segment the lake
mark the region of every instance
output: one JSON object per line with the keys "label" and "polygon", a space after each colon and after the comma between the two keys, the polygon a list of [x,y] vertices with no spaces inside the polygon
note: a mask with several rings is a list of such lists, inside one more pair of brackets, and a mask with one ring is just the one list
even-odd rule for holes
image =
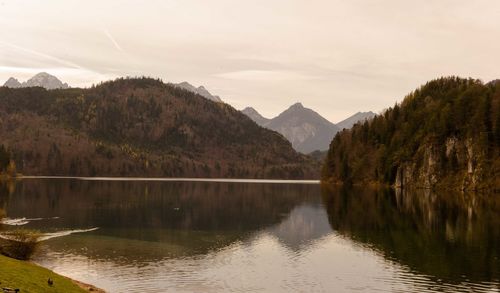
{"label": "lake", "polygon": [[500,292],[500,200],[498,195],[481,195],[419,191],[378,190],[363,188],[346,189],[323,186],[314,182],[258,181],[209,181],[87,180],[72,178],[32,178],[0,186],[0,208],[7,214],[0,229],[28,228],[41,230],[51,238],[43,241],[34,257],[35,262],[60,274],[98,286],[110,292],[370,292],[376,291],[419,292]]}

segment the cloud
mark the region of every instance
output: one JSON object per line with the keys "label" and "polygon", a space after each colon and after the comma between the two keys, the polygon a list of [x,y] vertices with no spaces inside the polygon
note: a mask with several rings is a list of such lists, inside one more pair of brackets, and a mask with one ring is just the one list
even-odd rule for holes
{"label": "cloud", "polygon": [[309,75],[298,72],[293,71],[277,70],[244,70],[240,71],[236,71],[219,74],[213,76],[227,79],[249,81],[284,81],[309,80],[320,79],[320,77],[316,76]]}
{"label": "cloud", "polygon": [[[63,80],[71,84],[89,85],[100,78],[105,79],[109,76],[147,75],[178,82],[185,80],[211,88],[226,101],[233,101],[238,106],[252,105],[268,116],[276,114],[299,98],[310,107],[323,110],[331,120],[336,121],[360,110],[374,110],[388,107],[427,80],[444,75],[473,76],[487,81],[498,77],[500,42],[495,36],[500,35],[500,1],[435,0],[413,1],[388,0],[366,1],[319,0],[314,2],[303,0],[266,0],[246,1],[214,0],[208,5],[202,0],[149,1],[143,6],[132,0],[87,1],[84,5],[76,5],[74,1],[11,0],[0,9],[0,24],[7,28],[0,32],[0,79],[14,76],[26,78],[35,70],[54,72]],[[67,71],[63,68],[87,70]]]}
{"label": "cloud", "polygon": [[105,29],[103,32],[104,32],[104,33],[112,43],[115,47],[118,50],[122,52],[125,51],[122,48],[114,38],[109,32],[109,31]]}
{"label": "cloud", "polygon": [[15,44],[9,43],[4,41],[0,41],[0,45],[6,46],[14,49],[22,51],[26,53],[54,61],[65,66],[85,70],[87,69],[77,64],[70,61],[66,60],[50,55],[37,51],[27,48],[19,46]]}

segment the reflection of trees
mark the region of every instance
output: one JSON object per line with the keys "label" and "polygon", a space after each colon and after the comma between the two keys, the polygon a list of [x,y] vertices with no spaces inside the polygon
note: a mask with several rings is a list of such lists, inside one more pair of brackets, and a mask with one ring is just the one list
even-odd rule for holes
{"label": "reflection of trees", "polygon": [[483,281],[496,280],[500,277],[500,198],[477,195],[466,195],[458,193],[447,193],[435,194],[428,191],[405,191],[357,189],[336,189],[325,185],[322,194],[332,228],[356,240],[380,250],[388,257],[424,274],[451,281],[466,278]]}
{"label": "reflection of trees", "polygon": [[10,195],[14,193],[15,189],[15,181],[9,179],[7,180],[2,180],[0,177],[0,220],[5,217],[6,217],[6,206]]}
{"label": "reflection of trees", "polygon": [[[257,184],[196,182],[146,182],[112,181],[46,180],[24,180],[18,183],[16,195],[8,203],[8,212],[11,217],[35,217],[46,218],[58,216],[59,220],[49,221],[52,228],[77,228],[100,227],[95,233],[102,237],[94,239],[95,245],[89,242],[88,245],[98,246],[97,241],[108,244],[109,240],[102,238],[108,236],[144,241],[159,242],[163,245],[172,245],[172,249],[202,252],[208,249],[221,248],[255,231],[277,224],[287,217],[291,210],[309,198],[319,193],[319,187],[312,185]],[[39,221],[30,223],[31,227],[35,227],[43,230],[48,222]]]}

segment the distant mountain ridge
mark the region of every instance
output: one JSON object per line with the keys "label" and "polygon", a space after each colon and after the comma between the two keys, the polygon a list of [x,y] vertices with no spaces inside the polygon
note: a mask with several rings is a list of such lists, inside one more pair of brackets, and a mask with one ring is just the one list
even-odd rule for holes
{"label": "distant mountain ridge", "polygon": [[203,86],[196,87],[185,81],[177,84],[172,84],[176,87],[178,87],[189,91],[193,93],[198,94],[212,101],[217,102],[222,102],[221,98],[217,95],[213,95]]}
{"label": "distant mountain ridge", "polygon": [[265,118],[252,107],[247,107],[241,111],[260,126],[279,132],[289,140],[297,151],[308,154],[315,151],[324,151],[328,149],[331,141],[338,131],[344,128],[350,128],[357,122],[372,118],[376,115],[372,112],[359,112],[352,116],[340,122],[341,127],[329,121],[313,110],[305,107],[300,103],[296,103],[280,114],[276,117],[271,119]]}
{"label": "distant mountain ridge", "polygon": [[368,112],[358,112],[355,114],[349,117],[348,118],[337,123],[336,124],[339,128],[340,130],[345,129],[349,129],[353,127],[357,122],[359,122],[371,119],[376,116],[376,114],[370,111]]}
{"label": "distant mountain ridge", "polygon": [[291,142],[294,149],[302,153],[310,153],[316,150],[324,150],[328,149],[329,142],[339,130],[337,126],[309,108],[305,108],[301,103],[295,103],[286,110],[273,119],[268,119],[259,114],[255,109],[248,107],[242,110],[242,113],[246,115],[259,125],[278,132]]}
{"label": "distant mountain ridge", "polygon": [[68,84],[61,81],[56,77],[45,72],[40,72],[32,77],[26,81],[21,83],[15,77],[10,77],[4,84],[5,87],[13,88],[36,87],[42,87],[46,89],[65,89],[70,88]]}
{"label": "distant mountain ridge", "polygon": [[329,144],[339,129],[336,125],[324,118],[316,112],[308,108],[303,107],[302,103],[296,103],[276,117],[270,120],[266,125],[267,128],[274,130],[282,134],[291,142],[293,147],[298,151],[304,153],[309,153],[314,151],[327,149]]}
{"label": "distant mountain ridge", "polygon": [[270,119],[264,117],[253,108],[251,107],[246,107],[246,108],[241,111],[241,112],[247,116],[259,125],[261,126],[265,126],[270,120]]}

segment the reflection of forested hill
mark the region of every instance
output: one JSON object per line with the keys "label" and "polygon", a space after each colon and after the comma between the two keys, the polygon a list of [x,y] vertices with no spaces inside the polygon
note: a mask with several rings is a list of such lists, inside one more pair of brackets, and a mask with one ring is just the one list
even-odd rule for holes
{"label": "reflection of forested hill", "polygon": [[336,189],[325,186],[322,193],[332,228],[360,242],[365,243],[382,251],[385,256],[424,274],[451,281],[467,278],[474,281],[489,281],[500,278],[500,203],[498,198],[477,197],[455,193],[442,194],[438,195],[422,191],[396,193],[391,190],[366,190],[361,189],[347,190]]}
{"label": "reflection of forested hill", "polygon": [[141,182],[117,181],[45,180],[23,180],[17,183],[16,190],[6,203],[7,215],[12,218],[24,217],[39,218],[61,217],[50,221],[34,221],[30,223],[29,228],[46,229],[48,225],[54,229],[101,227],[94,234],[139,240],[175,243],[182,246],[202,246],[225,245],[248,234],[277,224],[284,220],[294,208],[313,197],[317,197],[320,191],[317,185],[258,184],[198,182]]}

